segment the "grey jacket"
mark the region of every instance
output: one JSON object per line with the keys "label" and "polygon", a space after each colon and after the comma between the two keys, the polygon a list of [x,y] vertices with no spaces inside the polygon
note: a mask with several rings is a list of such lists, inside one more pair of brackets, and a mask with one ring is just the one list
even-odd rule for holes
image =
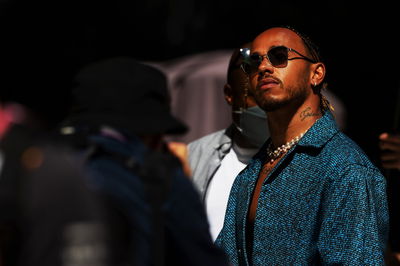
{"label": "grey jacket", "polygon": [[220,166],[222,160],[232,147],[233,124],[227,128],[210,134],[203,137],[188,144],[189,163],[192,170],[192,178],[194,183],[200,194],[203,201],[209,184],[216,171]]}

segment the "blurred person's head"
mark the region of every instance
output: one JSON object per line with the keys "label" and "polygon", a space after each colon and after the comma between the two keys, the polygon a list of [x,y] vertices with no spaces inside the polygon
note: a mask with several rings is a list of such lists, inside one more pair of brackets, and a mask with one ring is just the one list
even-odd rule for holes
{"label": "blurred person's head", "polygon": [[170,113],[170,97],[167,87],[166,77],[162,72],[151,66],[139,62],[129,57],[115,57],[94,62],[82,68],[74,78],[74,87],[72,91],[72,108],[64,124],[64,129],[71,128],[75,131],[97,131],[103,128],[115,129],[124,136],[134,135],[141,137],[143,141],[150,145],[154,140],[159,140],[163,135],[184,133],[187,127]]}

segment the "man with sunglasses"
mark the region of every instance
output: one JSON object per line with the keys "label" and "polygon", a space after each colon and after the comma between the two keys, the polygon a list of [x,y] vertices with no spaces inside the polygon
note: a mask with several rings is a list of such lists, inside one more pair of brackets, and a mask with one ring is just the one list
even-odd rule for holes
{"label": "man with sunglasses", "polygon": [[249,56],[242,66],[250,79],[251,91],[258,105],[267,113],[270,138],[261,148],[246,168],[236,178],[232,187],[225,217],[224,226],[216,241],[226,252],[233,265],[295,265],[323,264],[384,265],[384,252],[387,238],[388,220],[385,179],[360,148],[338,129],[329,103],[320,91],[326,86],[325,79],[326,69],[320,58],[317,47],[306,37],[289,27],[274,27],[263,32],[254,39]]}

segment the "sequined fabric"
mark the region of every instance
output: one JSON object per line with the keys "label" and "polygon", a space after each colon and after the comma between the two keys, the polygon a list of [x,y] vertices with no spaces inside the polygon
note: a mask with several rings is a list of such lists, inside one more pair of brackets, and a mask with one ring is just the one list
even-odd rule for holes
{"label": "sequined fabric", "polygon": [[318,120],[299,142],[281,160],[265,180],[260,194],[254,227],[254,237],[251,261],[248,262],[245,238],[247,213],[254,187],[263,163],[266,159],[266,143],[245,169],[238,175],[231,191],[223,229],[215,243],[224,249],[233,265],[329,265],[333,264],[344,265],[384,265],[384,252],[386,245],[388,229],[388,214],[385,179],[360,148],[339,130],[331,113],[327,110],[322,118]]}

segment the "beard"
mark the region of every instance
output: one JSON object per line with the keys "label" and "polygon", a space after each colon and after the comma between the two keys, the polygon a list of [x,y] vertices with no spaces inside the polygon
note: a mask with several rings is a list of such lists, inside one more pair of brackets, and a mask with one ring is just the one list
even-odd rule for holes
{"label": "beard", "polygon": [[293,107],[300,106],[305,100],[310,93],[307,88],[306,82],[300,82],[294,86],[284,87],[282,83],[280,83],[280,88],[283,93],[283,97],[282,95],[278,96],[270,95],[266,92],[261,90],[256,90],[254,93],[254,97],[258,106],[266,112],[270,112],[275,111],[285,106],[291,105]]}

